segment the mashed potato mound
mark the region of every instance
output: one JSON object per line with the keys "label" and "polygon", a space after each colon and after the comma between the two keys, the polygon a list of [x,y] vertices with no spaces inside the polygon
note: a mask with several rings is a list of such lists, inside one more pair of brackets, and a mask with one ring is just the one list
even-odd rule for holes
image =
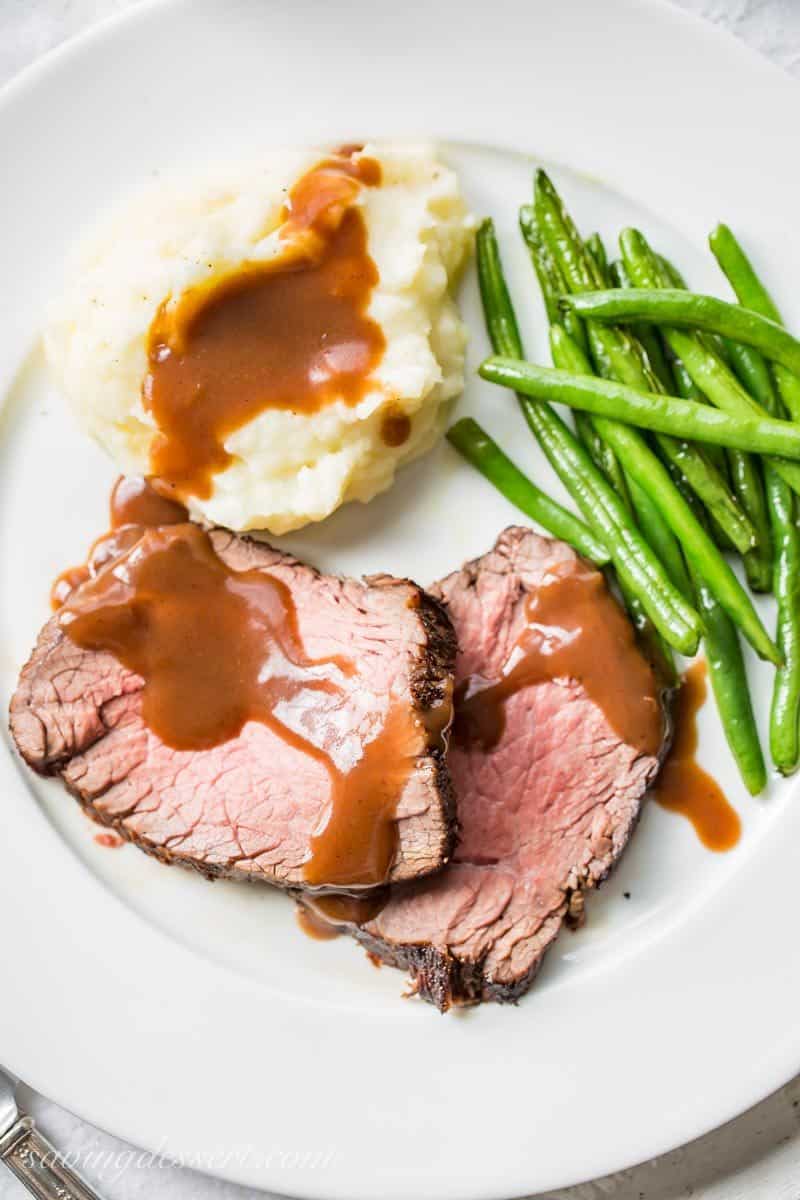
{"label": "mashed potato mound", "polygon": [[[381,162],[382,185],[362,188],[358,196],[368,235],[368,250],[381,276],[370,297],[368,314],[383,330],[386,348],[362,399],[352,407],[338,399],[312,414],[267,409],[227,438],[224,445],[234,460],[214,477],[211,498],[185,497],[193,517],[236,530],[265,529],[279,535],[324,518],[348,500],[368,501],[392,485],[397,467],[427,451],[443,432],[451,401],[462,389],[466,333],[452,297],[452,289],[470,249],[474,227],[453,171],[440,164],[430,146],[366,146],[363,152]],[[158,427],[142,402],[142,384],[148,369],[147,332],[162,301],[249,262],[267,261],[277,254],[283,201],[294,182],[319,161],[326,151],[276,152],[259,161],[207,178],[160,186],[122,214],[81,255],[72,288],[54,312],[45,337],[48,358],[81,423],[126,473],[149,474],[150,446]],[[403,414],[411,419],[410,436],[398,447],[386,446],[380,432],[384,418]]]}

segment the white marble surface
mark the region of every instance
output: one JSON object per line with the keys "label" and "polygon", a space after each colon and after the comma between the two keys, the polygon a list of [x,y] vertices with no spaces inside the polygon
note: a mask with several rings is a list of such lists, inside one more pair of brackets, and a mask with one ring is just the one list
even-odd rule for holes
{"label": "white marble surface", "polygon": [[[800,1077],[739,1119],[679,1150],[615,1176],[549,1195],[548,1200],[689,1200],[800,1200]],[[52,1140],[76,1163],[107,1200],[245,1200],[252,1192],[158,1160],[96,1130],[46,1100],[23,1089],[20,1098]],[[0,84],[42,53],[102,17],[130,6],[136,0],[0,0]],[[672,0],[680,6],[726,27],[794,74],[800,76],[800,0]],[[0,1200],[18,1200],[27,1193],[5,1171],[0,1176]]]}

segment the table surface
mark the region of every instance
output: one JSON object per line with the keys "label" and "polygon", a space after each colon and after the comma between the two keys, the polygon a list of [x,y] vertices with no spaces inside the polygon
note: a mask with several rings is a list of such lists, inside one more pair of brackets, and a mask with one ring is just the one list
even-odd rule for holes
{"label": "table surface", "polygon": [[[546,1200],[684,1200],[800,1200],[800,1077],[736,1120],[679,1150],[614,1176],[550,1194]],[[244,1200],[255,1193],[161,1161],[97,1130],[23,1087],[19,1098],[43,1130],[96,1187],[105,1200],[136,1200],[155,1195],[161,1200]],[[130,6],[136,0],[0,0],[0,84],[48,49],[100,19]],[[800,0],[672,0],[677,4],[729,29],[800,78]],[[5,1171],[0,1176],[0,1200],[19,1200],[28,1193]]]}

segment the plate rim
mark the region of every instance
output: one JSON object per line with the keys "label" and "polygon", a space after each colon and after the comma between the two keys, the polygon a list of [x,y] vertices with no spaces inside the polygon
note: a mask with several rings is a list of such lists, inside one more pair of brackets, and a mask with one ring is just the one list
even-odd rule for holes
{"label": "plate rim", "polygon": [[[91,45],[116,36],[128,26],[148,19],[153,12],[162,9],[191,11],[187,0],[140,0],[133,7],[111,15],[48,52],[17,75],[0,90],[0,127],[8,104],[18,99],[54,71]],[[731,1088],[731,1101],[727,1108],[718,1105],[714,1118],[675,1139],[675,1131],[682,1127],[680,1121],[673,1126],[673,1133],[651,1136],[646,1154],[637,1154],[635,1161],[641,1161],[700,1135],[724,1122],[762,1098],[792,1076],[800,1066],[800,1035],[791,1046],[791,1065],[788,1072],[789,1048],[774,1061],[765,1059],[758,1086],[747,1093],[751,1097],[742,1105],[741,1098],[742,1089]],[[796,96],[800,94],[795,83],[778,68],[747,47],[731,34],[713,27],[696,15],[674,7],[665,0],[639,0],[640,6],[704,35],[709,40],[726,42],[729,49],[752,67],[756,65],[790,83]],[[272,1186],[284,1194],[302,1197],[343,1196],[369,1195],[363,1184],[352,1180],[326,1180],[323,1192],[315,1186],[287,1187],[287,1180],[275,1172],[251,1176],[247,1170],[243,1173],[217,1172],[224,1176],[252,1186]],[[398,1176],[399,1188],[387,1184],[382,1188],[387,1196],[403,1196],[411,1183],[415,1182],[415,1191],[422,1196],[458,1196],[460,1200],[485,1200],[489,1197],[506,1197],[510,1188],[504,1184],[501,1190],[488,1190],[485,1183],[478,1182],[476,1191],[459,1181],[458,1189],[427,1191],[417,1185],[412,1176]],[[186,956],[202,964],[202,970],[220,977],[214,981],[223,995],[231,990],[253,992],[253,986],[242,987],[241,977],[226,968],[209,963],[191,950],[181,947],[179,957]],[[173,957],[178,953],[171,939],[153,929],[114,898],[112,906],[119,905],[121,922],[139,922],[148,939],[163,939]],[[64,1097],[64,1089],[57,1091],[45,1086],[44,1091],[73,1111],[82,1112],[92,1124],[118,1132],[88,1106],[77,1106]],[[633,1160],[605,1159],[601,1155],[595,1157],[600,1169],[592,1170],[592,1178],[632,1165]],[[6,782],[14,778],[17,767],[9,747],[9,753],[0,757],[0,780]],[[535,1188],[550,1188],[579,1182],[591,1176],[583,1173],[577,1176],[565,1176],[556,1180],[535,1181]],[[139,1137],[123,1130],[117,1135],[155,1150],[155,1141],[149,1137]],[[52,841],[48,851],[57,855],[61,842],[51,828],[43,837]],[[512,1185],[516,1195],[531,1190],[520,1175]],[[90,890],[103,887],[92,878],[76,885],[76,890],[88,896],[83,884],[91,884]],[[38,1088],[41,1082],[37,1075],[24,1072],[27,1082]],[[630,7],[629,0],[614,0],[617,11]],[[69,869],[76,868],[76,878],[85,871],[75,862]],[[6,1035],[5,1023],[0,1016],[0,1030]],[[15,1068],[13,1053],[7,1060],[10,1067]],[[374,1023],[385,1024],[383,1013]],[[105,903],[109,902],[108,893],[102,888]],[[186,969],[194,972],[197,962],[190,968],[187,960]],[[716,897],[714,907],[718,907],[720,897]],[[231,975],[233,981],[221,977]],[[513,1019],[513,1012],[504,1016]],[[100,1105],[99,1095],[94,1105]]]}

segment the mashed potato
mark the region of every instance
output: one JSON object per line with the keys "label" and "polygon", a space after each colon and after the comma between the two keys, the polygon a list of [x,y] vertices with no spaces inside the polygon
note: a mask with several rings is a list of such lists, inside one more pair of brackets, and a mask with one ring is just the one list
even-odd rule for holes
{"label": "mashed potato", "polygon": [[[349,405],[337,399],[311,414],[269,408],[225,438],[232,463],[214,476],[211,498],[184,495],[193,517],[237,530],[266,529],[277,535],[325,518],[347,500],[367,501],[392,484],[398,466],[428,450],[442,433],[451,401],[462,389],[466,333],[450,293],[470,248],[474,224],[462,198],[455,173],[438,162],[430,147],[366,146],[363,151],[381,163],[382,185],[362,188],[355,202],[363,209],[369,251],[380,277],[370,296],[368,315],[381,327],[386,347],[358,404]],[[184,181],[180,187],[163,185],[121,215],[81,256],[73,287],[54,312],[45,337],[48,359],[82,423],[126,473],[148,474],[156,423],[142,402],[142,384],[148,370],[147,335],[158,307],[188,289],[279,253],[283,201],[294,182],[319,161],[322,151],[283,152],[204,180]],[[385,418],[401,414],[410,418],[410,432],[401,446],[388,446],[380,432]]]}

